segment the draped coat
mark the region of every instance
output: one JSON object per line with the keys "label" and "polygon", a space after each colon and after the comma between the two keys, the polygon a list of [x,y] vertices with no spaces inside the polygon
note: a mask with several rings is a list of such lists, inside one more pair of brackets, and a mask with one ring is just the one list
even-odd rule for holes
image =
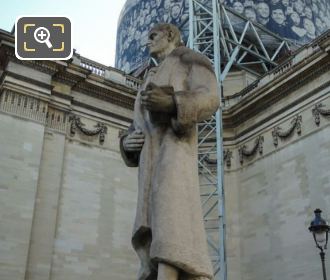
{"label": "draped coat", "polygon": [[[180,280],[205,278],[212,279],[213,272],[207,248],[206,235],[204,230],[200,198],[197,161],[197,137],[196,124],[201,121],[210,118],[219,106],[219,99],[216,79],[209,60],[205,57],[185,47],[178,47],[157,67],[150,69],[145,81],[137,95],[134,110],[134,121],[128,133],[139,130],[146,136],[141,152],[126,152],[122,144],[125,134],[121,140],[121,152],[124,160],[129,167],[139,167],[138,178],[138,199],[135,222],[132,238],[132,243],[141,261],[141,265],[138,280],[156,279],[158,262],[163,262],[177,267],[180,271]],[[171,88],[176,108],[176,114],[171,115],[152,113],[142,106],[140,93],[151,82],[162,87]]]}

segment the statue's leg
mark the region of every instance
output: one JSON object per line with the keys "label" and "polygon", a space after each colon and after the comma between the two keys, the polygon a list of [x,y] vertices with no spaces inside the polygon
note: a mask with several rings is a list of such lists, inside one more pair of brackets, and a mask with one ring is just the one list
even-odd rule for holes
{"label": "statue's leg", "polygon": [[159,263],[158,266],[158,273],[157,280],[178,280],[178,276],[179,274],[178,269],[173,266],[163,263]]}

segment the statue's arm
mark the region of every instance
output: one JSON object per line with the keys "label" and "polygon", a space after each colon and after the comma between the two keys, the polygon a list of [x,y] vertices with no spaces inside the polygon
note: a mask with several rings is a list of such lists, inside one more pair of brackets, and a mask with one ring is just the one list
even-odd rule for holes
{"label": "statue's arm", "polygon": [[139,163],[139,156],[143,146],[144,142],[144,136],[140,131],[136,131],[133,124],[132,124],[126,133],[123,134],[120,138],[120,149],[121,155],[124,161],[128,167],[137,167]]}
{"label": "statue's arm", "polygon": [[172,126],[174,131],[180,134],[192,128],[197,123],[210,118],[216,111],[219,107],[220,103],[220,99],[217,88],[217,82],[214,73],[206,67],[196,64],[192,64],[186,80],[187,90],[174,93],[174,98],[176,110],[176,116],[172,120]]}

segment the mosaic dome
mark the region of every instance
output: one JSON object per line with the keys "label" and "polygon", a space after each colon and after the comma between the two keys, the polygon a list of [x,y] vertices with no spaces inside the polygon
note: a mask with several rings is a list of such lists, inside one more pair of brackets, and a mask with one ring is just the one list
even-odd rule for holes
{"label": "mosaic dome", "polygon": [[[188,36],[188,16],[189,0],[127,0],[121,13],[118,23],[116,54],[116,67],[130,73],[142,66],[148,58],[148,51],[146,47],[147,36],[149,31],[153,24],[160,22],[172,23],[179,27],[183,35],[183,39],[186,40]],[[244,15],[252,21],[258,22],[273,32],[281,36],[303,44],[315,38],[326,30],[330,28],[330,0],[324,0],[225,0],[225,4],[240,14]],[[210,2],[212,0],[206,0],[206,5]]]}

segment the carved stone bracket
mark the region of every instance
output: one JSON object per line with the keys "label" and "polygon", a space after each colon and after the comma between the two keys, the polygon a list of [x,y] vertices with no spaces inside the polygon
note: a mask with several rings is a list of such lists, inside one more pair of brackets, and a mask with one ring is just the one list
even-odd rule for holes
{"label": "carved stone bracket", "polygon": [[217,163],[217,161],[216,154],[214,158],[212,158],[211,159],[210,154],[206,154],[208,155],[204,156],[204,161],[208,164],[212,165],[216,165]]}
{"label": "carved stone bracket", "polygon": [[79,117],[75,115],[71,115],[69,119],[71,123],[70,130],[71,135],[75,135],[76,130],[78,129],[84,134],[88,136],[100,135],[99,136],[99,140],[100,144],[103,144],[105,139],[105,134],[107,134],[107,128],[105,124],[103,123],[98,122],[94,127],[96,128],[94,129],[88,129],[84,127],[86,125],[81,122],[80,117]]}
{"label": "carved stone bracket", "polygon": [[330,109],[324,109],[322,108],[326,106],[321,103],[317,103],[312,110],[312,112],[314,119],[316,125],[319,126],[320,124],[320,115],[327,117],[329,117],[330,115]]}
{"label": "carved stone bracket", "polygon": [[[224,150],[223,153],[223,159],[227,166],[228,167],[232,166],[231,165],[232,151],[228,150]],[[209,153],[208,155],[206,155],[204,159],[206,163],[212,165],[216,165],[217,163],[217,158],[211,158]]]}
{"label": "carved stone bracket", "polygon": [[295,129],[298,135],[301,135],[301,130],[302,116],[300,115],[298,115],[291,120],[291,125],[285,130],[278,126],[274,128],[274,129],[272,132],[273,139],[273,143],[277,148],[278,144],[278,138],[283,139],[284,139],[292,135]]}
{"label": "carved stone bracket", "polygon": [[225,162],[227,167],[231,167],[232,151],[228,150],[224,150],[224,162]]}
{"label": "carved stone bracket", "polygon": [[239,153],[240,163],[243,164],[245,156],[246,157],[248,158],[254,156],[257,154],[258,151],[261,156],[263,153],[263,147],[264,137],[262,136],[258,136],[255,140],[254,146],[252,148],[248,149],[246,145],[241,146],[238,151],[239,151]]}

